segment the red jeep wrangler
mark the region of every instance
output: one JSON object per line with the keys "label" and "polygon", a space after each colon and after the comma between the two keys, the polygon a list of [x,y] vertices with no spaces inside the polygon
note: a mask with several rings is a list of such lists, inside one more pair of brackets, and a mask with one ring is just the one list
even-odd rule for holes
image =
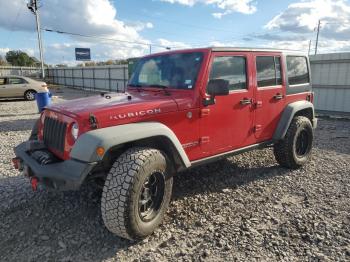
{"label": "red jeep wrangler", "polygon": [[37,182],[56,189],[78,189],[85,180],[93,180],[103,186],[101,209],[104,223],[111,232],[128,239],[138,239],[151,234],[163,219],[172,194],[173,175],[179,171],[227,156],[259,148],[273,146],[277,163],[288,168],[298,168],[309,161],[313,140],[313,131],[317,123],[314,112],[309,60],[306,55],[292,51],[234,48],[206,48],[176,51],[150,55],[140,59],[129,82],[126,93],[103,93],[96,96],[69,101],[47,107],[34,127],[30,139],[16,147],[14,165],[31,178],[33,188]]}

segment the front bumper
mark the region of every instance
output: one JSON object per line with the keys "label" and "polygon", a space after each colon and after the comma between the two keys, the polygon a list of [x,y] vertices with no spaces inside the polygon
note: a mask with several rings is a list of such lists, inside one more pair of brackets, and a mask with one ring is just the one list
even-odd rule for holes
{"label": "front bumper", "polygon": [[45,165],[42,165],[35,159],[29,154],[28,145],[29,141],[22,143],[14,148],[15,155],[21,160],[24,170],[28,170],[29,175],[38,178],[39,182],[45,184],[46,186],[61,190],[75,190],[79,189],[81,185],[84,181],[86,177],[92,170],[96,166],[96,162],[91,163],[87,162],[84,162],[72,159],[49,164]]}

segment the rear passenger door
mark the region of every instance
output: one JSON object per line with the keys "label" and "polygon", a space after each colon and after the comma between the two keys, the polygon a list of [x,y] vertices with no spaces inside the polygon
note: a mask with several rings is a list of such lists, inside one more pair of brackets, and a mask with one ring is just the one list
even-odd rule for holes
{"label": "rear passenger door", "polygon": [[254,131],[257,142],[267,141],[271,139],[275,130],[285,105],[285,80],[283,77],[283,57],[278,53],[271,53],[267,54],[255,54],[255,80],[256,91],[255,112],[255,122]]}

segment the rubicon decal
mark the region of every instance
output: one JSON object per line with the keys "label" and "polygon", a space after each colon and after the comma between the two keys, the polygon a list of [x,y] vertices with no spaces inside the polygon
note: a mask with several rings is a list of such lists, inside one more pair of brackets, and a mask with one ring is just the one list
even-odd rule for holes
{"label": "rubicon decal", "polygon": [[110,115],[110,118],[111,120],[122,119],[130,118],[142,116],[153,115],[161,113],[161,109],[159,108],[157,108],[155,109],[141,110],[139,111],[123,113],[114,115]]}

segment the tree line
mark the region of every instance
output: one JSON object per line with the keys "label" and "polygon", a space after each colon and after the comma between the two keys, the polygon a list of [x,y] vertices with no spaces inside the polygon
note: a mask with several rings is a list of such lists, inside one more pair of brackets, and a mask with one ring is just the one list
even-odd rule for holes
{"label": "tree line", "polygon": [[13,51],[8,51],[5,56],[5,57],[0,56],[0,65],[5,66],[3,65],[22,66],[37,66],[39,65],[39,61],[34,57],[30,56],[26,53],[22,51],[18,50],[11,50]]}
{"label": "tree line", "polygon": [[[40,66],[40,61],[34,57],[30,56],[26,53],[20,50],[11,50],[13,51],[8,51],[4,57],[0,55],[0,66]],[[88,61],[83,63],[77,64],[78,68],[80,66],[86,66],[84,67],[93,66],[114,65],[128,64],[129,59],[121,59],[119,60],[95,61]],[[68,65],[64,64],[57,64],[56,67],[68,67]]]}

